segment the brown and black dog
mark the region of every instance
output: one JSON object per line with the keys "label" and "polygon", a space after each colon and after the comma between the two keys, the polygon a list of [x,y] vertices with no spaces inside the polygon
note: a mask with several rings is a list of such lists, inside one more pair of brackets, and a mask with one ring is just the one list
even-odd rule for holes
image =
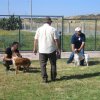
{"label": "brown and black dog", "polygon": [[24,72],[29,70],[29,65],[30,67],[31,63],[30,59],[26,58],[22,58],[17,56],[13,56],[12,58],[13,64],[16,70],[16,74],[18,74],[18,71],[21,66],[23,66],[24,70]]}

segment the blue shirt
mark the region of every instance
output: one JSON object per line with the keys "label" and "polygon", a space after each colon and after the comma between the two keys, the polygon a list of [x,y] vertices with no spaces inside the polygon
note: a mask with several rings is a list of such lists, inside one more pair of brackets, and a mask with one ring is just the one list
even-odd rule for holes
{"label": "blue shirt", "polygon": [[74,44],[76,49],[79,49],[83,41],[84,43],[85,41],[85,34],[82,33],[79,35],[78,36],[76,32],[72,37],[71,40],[71,44]]}

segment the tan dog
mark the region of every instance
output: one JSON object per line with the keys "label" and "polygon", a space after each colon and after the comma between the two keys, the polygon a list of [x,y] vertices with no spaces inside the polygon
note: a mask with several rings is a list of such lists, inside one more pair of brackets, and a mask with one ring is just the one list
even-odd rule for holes
{"label": "tan dog", "polygon": [[27,58],[22,58],[17,56],[13,56],[15,57],[12,57],[13,64],[16,70],[16,74],[18,74],[18,71],[21,66],[25,67],[24,68],[24,71],[28,70],[27,71],[29,70],[29,65],[30,67],[31,61]]}

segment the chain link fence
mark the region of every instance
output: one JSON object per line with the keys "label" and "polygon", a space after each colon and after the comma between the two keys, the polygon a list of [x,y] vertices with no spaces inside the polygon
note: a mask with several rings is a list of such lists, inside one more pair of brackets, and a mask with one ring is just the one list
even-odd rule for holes
{"label": "chain link fence", "polygon": [[86,20],[84,19],[85,20],[72,19],[68,20],[70,19],[64,19],[63,24],[64,24],[63,27],[64,25],[63,34],[63,45],[62,43],[63,47],[63,51],[70,51],[71,48],[70,47],[71,36],[76,32],[74,31],[76,27],[80,27],[82,28],[82,32],[86,35],[86,43],[85,50],[89,51],[93,51],[95,50],[99,51],[100,49],[100,28],[99,30],[100,24],[100,20],[98,20],[94,19],[96,20],[89,19],[91,20],[87,19]]}
{"label": "chain link fence", "polygon": [[[8,30],[10,31],[6,30],[0,29],[0,51],[4,51],[5,49],[6,48],[12,44],[12,42],[16,41],[20,43],[20,50],[25,51],[32,51],[33,49],[33,44],[34,38],[37,28],[38,28],[44,24],[45,20],[45,17],[47,16],[25,16],[27,15],[17,16],[16,14],[15,18],[18,17],[19,19],[19,21],[20,19],[22,23],[22,27],[20,30],[20,28],[17,30]],[[59,31],[61,32],[62,30],[62,16],[50,16],[53,22],[52,25],[54,27]],[[2,15],[1,14],[0,19],[5,18],[7,19],[11,16],[6,15],[8,16],[4,16]]]}
{"label": "chain link fence", "polygon": [[[48,16],[51,17],[53,21],[52,26],[56,28],[58,32],[59,35],[61,35],[60,39],[61,43],[61,47],[62,51],[70,51],[71,49],[70,44],[71,37],[74,33],[75,28],[79,26],[80,27],[82,28],[82,32],[85,33],[86,37],[86,45],[85,49],[89,51],[93,51],[95,50],[99,51],[100,49],[100,20],[94,19],[95,20],[89,19],[84,20],[72,19],[66,19],[62,16]],[[44,22],[44,18],[47,16],[28,16],[24,15],[20,16],[16,15],[15,17],[17,17],[20,21],[21,19],[22,24],[22,28],[18,27],[20,28],[16,30],[6,30],[0,29],[0,51],[4,51],[5,49],[6,48],[12,44],[12,42],[17,41],[20,43],[20,50],[25,51],[31,51],[33,50],[33,46],[34,36],[36,31],[38,27],[42,26]],[[5,15],[0,15],[0,21],[3,18],[9,19],[8,18],[11,16]],[[20,27],[20,24],[19,25]],[[60,33],[62,34],[59,34]]]}

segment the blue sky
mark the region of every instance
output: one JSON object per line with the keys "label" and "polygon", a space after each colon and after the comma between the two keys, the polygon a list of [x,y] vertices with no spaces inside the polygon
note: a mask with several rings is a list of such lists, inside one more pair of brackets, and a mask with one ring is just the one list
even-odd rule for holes
{"label": "blue sky", "polygon": [[[33,1],[32,6],[33,4],[33,8],[32,11],[33,15],[58,15],[71,16],[78,15],[93,14],[97,14],[99,13],[100,15],[100,0],[32,0]],[[30,13],[30,2],[31,0],[9,0],[10,6],[9,5],[10,10],[10,14],[14,14],[23,15],[27,14],[28,16]],[[2,0],[0,4],[0,15],[4,14],[2,15],[8,14],[8,0]]]}

